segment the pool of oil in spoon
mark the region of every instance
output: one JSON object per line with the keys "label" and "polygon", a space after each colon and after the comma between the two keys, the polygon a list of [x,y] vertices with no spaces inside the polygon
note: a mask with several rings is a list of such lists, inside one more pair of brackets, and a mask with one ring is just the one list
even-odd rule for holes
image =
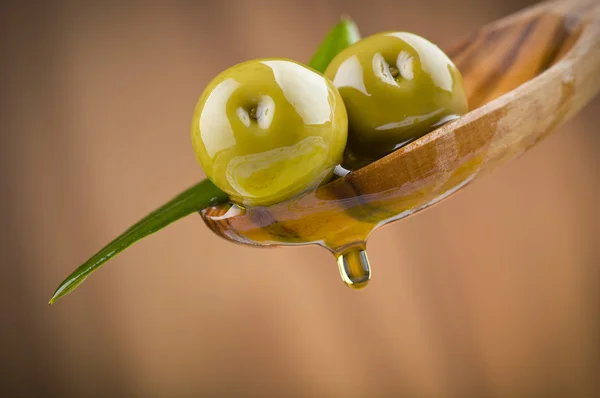
{"label": "pool of oil in spoon", "polygon": [[366,250],[366,242],[372,231],[388,223],[405,217],[429,206],[450,195],[472,180],[482,161],[482,152],[475,151],[457,160],[461,166],[449,173],[437,167],[421,171],[418,176],[396,176],[391,179],[374,180],[362,178],[356,173],[349,174],[311,192],[268,207],[241,207],[231,203],[223,204],[206,209],[201,214],[208,227],[217,234],[227,239],[238,243],[256,246],[276,246],[317,244],[330,250],[336,258],[341,277],[348,286],[357,289],[365,287],[370,280],[371,270]]}

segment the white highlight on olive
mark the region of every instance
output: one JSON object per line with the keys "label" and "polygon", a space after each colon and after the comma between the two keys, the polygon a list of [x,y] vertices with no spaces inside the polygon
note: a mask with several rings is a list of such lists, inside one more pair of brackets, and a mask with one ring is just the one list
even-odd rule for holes
{"label": "white highlight on olive", "polygon": [[[227,167],[225,174],[228,182],[235,191],[242,196],[248,198],[256,198],[261,196],[260,191],[266,188],[276,180],[276,184],[282,186],[279,192],[295,187],[304,176],[313,172],[319,167],[310,167],[302,168],[292,167],[304,156],[310,156],[310,163],[316,166],[322,165],[327,156],[327,145],[323,137],[315,136],[309,136],[293,145],[281,147],[266,151],[232,158]],[[273,167],[275,163],[280,163],[282,167]],[[249,192],[248,186],[255,192]],[[286,185],[280,183],[286,181]]]}
{"label": "white highlight on olive", "polygon": [[389,69],[389,66],[383,57],[380,53],[376,53],[373,57],[372,62],[372,68],[375,75],[382,81],[388,84],[396,86],[398,85],[391,73]]}
{"label": "white highlight on olive", "polygon": [[381,131],[382,130],[388,130],[398,128],[411,126],[433,117],[437,115],[443,111],[441,108],[424,115],[419,115],[407,117],[401,121],[395,122],[390,123],[375,127],[375,130]]}
{"label": "white highlight on olive", "polygon": [[422,37],[406,32],[396,32],[387,34],[402,40],[411,46],[417,53],[419,57],[422,70],[430,75],[435,85],[440,88],[452,93],[453,79],[448,66],[454,67],[453,63],[444,52],[435,45]]}
{"label": "white highlight on olive", "polygon": [[348,87],[356,89],[366,95],[370,95],[365,86],[363,75],[363,69],[357,56],[353,55],[342,62],[339,67],[333,80],[334,85],[339,89],[344,87]]}
{"label": "white highlight on olive", "polygon": [[247,127],[251,126],[250,125],[250,118],[247,110],[242,107],[238,107],[236,110],[236,114],[242,123]]}
{"label": "white highlight on olive", "polygon": [[[232,94],[241,84],[235,80],[230,78],[223,81],[212,90],[209,96],[206,100],[199,119],[199,126],[201,138],[203,142],[209,157],[213,157],[217,152],[235,145],[236,142],[232,128],[228,118],[226,108],[223,104],[225,104]],[[219,131],[219,135],[214,133]]]}
{"label": "white highlight on olive", "polygon": [[267,95],[262,95],[256,109],[256,115],[258,126],[262,129],[268,129],[272,123],[275,112],[275,102],[271,97]]}
{"label": "white highlight on olive", "polygon": [[414,77],[413,63],[414,61],[413,57],[406,51],[401,51],[397,58],[396,65],[402,77],[407,80],[412,80]]}
{"label": "white highlight on olive", "polygon": [[331,121],[331,107],[329,101],[329,89],[325,80],[318,74],[298,64],[280,60],[270,60],[261,62],[272,69],[276,81],[288,102],[293,105],[296,111],[307,125],[320,125]]}

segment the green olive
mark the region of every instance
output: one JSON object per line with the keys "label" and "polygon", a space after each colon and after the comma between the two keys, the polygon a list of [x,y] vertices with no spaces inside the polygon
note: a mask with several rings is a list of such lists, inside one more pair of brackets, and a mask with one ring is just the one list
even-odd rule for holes
{"label": "green olive", "polygon": [[349,123],[347,151],[345,165],[365,164],[365,160],[372,161],[425,134],[444,122],[465,114],[468,110],[462,76],[450,59],[436,46],[420,36],[403,32],[385,32],[368,37],[347,48],[335,57],[325,72],[325,76],[331,79],[340,92],[347,110]]}
{"label": "green olive", "polygon": [[329,180],[336,165],[341,163],[347,139],[347,114],[340,94],[333,84],[321,74],[294,61],[283,59],[259,59],[245,62],[227,69],[211,81],[203,93],[195,109],[191,129],[192,142],[198,159],[209,179],[229,195],[234,202],[246,205],[268,205],[288,199]]}

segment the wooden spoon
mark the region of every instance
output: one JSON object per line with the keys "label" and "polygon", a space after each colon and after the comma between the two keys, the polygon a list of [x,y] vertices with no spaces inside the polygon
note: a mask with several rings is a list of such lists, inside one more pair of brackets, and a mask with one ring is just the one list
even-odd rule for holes
{"label": "wooden spoon", "polygon": [[452,195],[475,179],[522,154],[575,114],[600,91],[600,2],[593,0],[567,0],[543,3],[488,25],[450,49],[448,53],[462,72],[472,111],[461,118],[445,125],[374,163],[298,197],[268,207],[242,208],[230,203],[207,208],[201,214],[208,227],[222,237],[240,243],[259,246],[317,244],[324,246],[336,255],[342,277],[347,284],[356,288],[364,287],[371,276],[365,249],[366,239],[375,228],[418,212]]}

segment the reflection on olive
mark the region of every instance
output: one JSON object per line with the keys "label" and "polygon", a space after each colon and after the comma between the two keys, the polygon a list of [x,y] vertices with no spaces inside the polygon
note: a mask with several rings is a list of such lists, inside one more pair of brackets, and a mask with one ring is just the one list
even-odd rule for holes
{"label": "reflection on olive", "polygon": [[232,67],[219,74],[206,88],[195,109],[191,129],[192,141],[197,157],[209,179],[238,203],[250,205],[266,205],[282,201],[325,182],[331,177],[334,167],[341,162],[347,138],[347,116],[343,102],[337,90],[330,81],[320,74],[294,61],[282,59],[264,59],[248,61]]}
{"label": "reflection on olive", "polygon": [[422,37],[406,32],[386,32],[367,37],[342,51],[330,64],[325,73],[339,90],[347,109],[349,125],[347,150],[344,165],[350,168],[360,167],[427,133],[444,122],[465,114],[468,108],[462,77],[450,59],[436,46]]}

